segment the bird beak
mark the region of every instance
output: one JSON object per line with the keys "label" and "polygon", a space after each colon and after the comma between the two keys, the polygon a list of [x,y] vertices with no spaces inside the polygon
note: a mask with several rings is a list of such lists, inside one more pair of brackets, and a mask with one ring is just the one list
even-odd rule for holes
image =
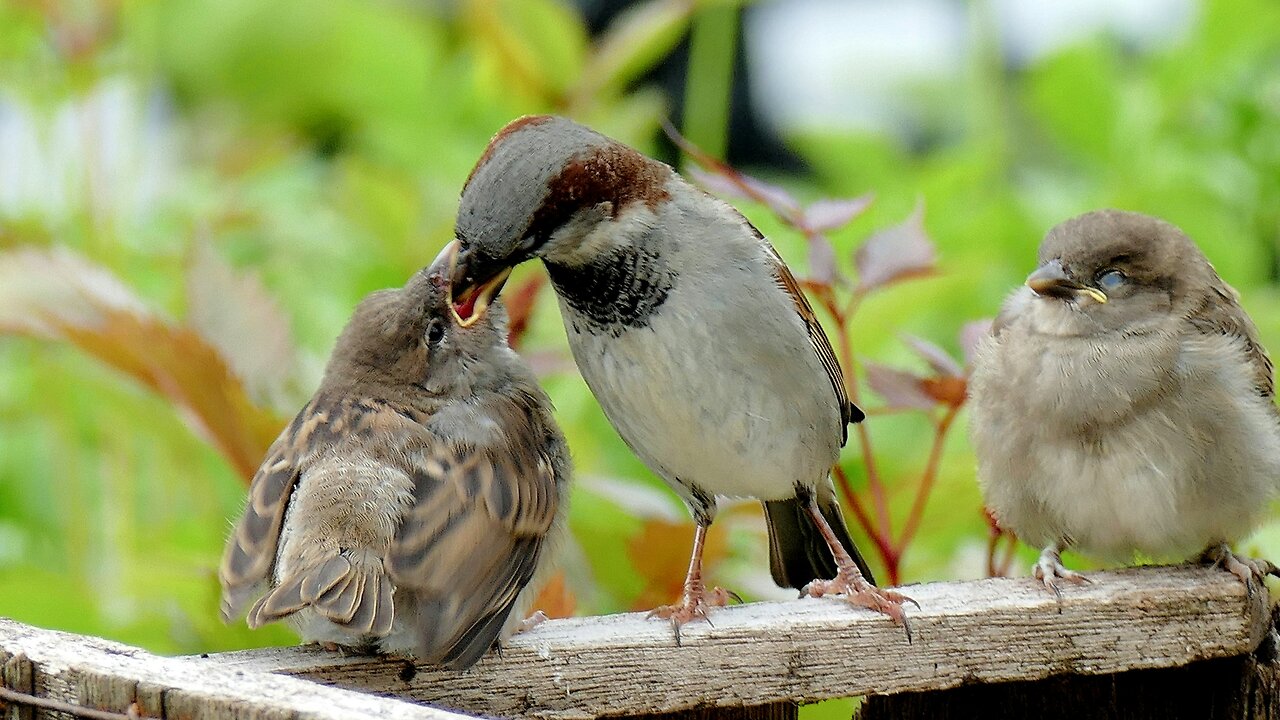
{"label": "bird beak", "polygon": [[1084,295],[1100,304],[1108,302],[1108,296],[1099,289],[1081,284],[1071,279],[1066,272],[1060,260],[1054,259],[1042,265],[1026,279],[1025,285],[1040,296],[1064,299],[1077,299]]}
{"label": "bird beak", "polygon": [[448,260],[450,283],[450,295],[449,300],[451,311],[458,325],[465,328],[475,324],[484,314],[494,299],[502,289],[511,272],[511,267],[505,267],[487,279],[478,282],[470,276],[466,255],[461,253],[459,242],[455,240],[441,254],[449,253]]}

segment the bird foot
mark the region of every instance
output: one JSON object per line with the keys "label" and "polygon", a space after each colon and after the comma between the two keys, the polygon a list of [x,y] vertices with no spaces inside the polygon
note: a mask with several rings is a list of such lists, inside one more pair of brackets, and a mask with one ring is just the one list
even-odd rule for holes
{"label": "bird foot", "polygon": [[1234,554],[1226,544],[1222,544],[1206,549],[1202,555],[1201,560],[1223,568],[1237,577],[1245,584],[1250,595],[1255,591],[1255,581],[1258,587],[1265,587],[1264,582],[1266,575],[1280,576],[1280,568],[1266,559],[1256,559]]}
{"label": "bird foot", "polygon": [[1059,584],[1059,578],[1078,584],[1092,583],[1092,581],[1082,574],[1068,569],[1061,562],[1060,551],[1054,548],[1045,548],[1032,568],[1033,576],[1048,589],[1053,592],[1060,607],[1064,599]]}
{"label": "bird foot", "polygon": [[669,620],[673,627],[678,647],[681,642],[680,627],[697,618],[712,624],[708,616],[708,610],[712,607],[724,607],[731,597],[741,602],[741,598],[735,593],[719,587],[714,587],[709,591],[702,587],[687,587],[681,601],[671,605],[661,606],[648,613],[647,618],[656,618]]}
{"label": "bird foot", "polygon": [[909,642],[912,638],[911,630],[903,607],[905,603],[911,603],[919,609],[919,603],[910,597],[889,589],[878,588],[868,582],[858,573],[841,569],[835,578],[830,580],[815,580],[807,584],[801,591],[802,596],[821,597],[825,595],[837,595],[852,605],[864,607],[886,615],[896,623],[903,626]]}
{"label": "bird foot", "polygon": [[538,610],[516,624],[513,630],[512,634],[520,634],[529,631],[547,621],[549,618],[543,611]]}

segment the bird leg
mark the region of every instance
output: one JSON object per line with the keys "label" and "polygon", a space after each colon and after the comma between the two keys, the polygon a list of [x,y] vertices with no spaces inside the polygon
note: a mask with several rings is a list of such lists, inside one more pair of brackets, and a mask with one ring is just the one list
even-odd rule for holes
{"label": "bird leg", "polygon": [[547,621],[550,618],[541,610],[536,610],[527,617],[515,624],[512,634],[520,634],[529,631]]}
{"label": "bird leg", "polygon": [[1254,590],[1254,580],[1262,587],[1266,575],[1280,576],[1280,568],[1265,559],[1256,559],[1235,555],[1225,542],[1208,548],[1201,554],[1200,561],[1223,567],[1245,583],[1246,587],[1251,595]]}
{"label": "bird leg", "polygon": [[1033,566],[1033,574],[1035,578],[1043,583],[1045,587],[1052,591],[1060,606],[1063,598],[1057,580],[1061,578],[1076,583],[1086,583],[1091,582],[1088,578],[1077,572],[1069,570],[1061,562],[1061,552],[1066,543],[1062,541],[1058,541],[1044,548],[1037,561]]}
{"label": "bird leg", "polygon": [[684,585],[683,597],[680,602],[670,605],[658,607],[647,615],[651,618],[655,617],[670,620],[676,635],[677,646],[680,642],[680,626],[696,618],[710,622],[706,611],[711,607],[725,605],[730,597],[736,597],[736,595],[724,589],[717,587],[708,592],[702,577],[702,556],[708,526],[698,522],[696,528],[691,559]]}
{"label": "bird leg", "polygon": [[830,580],[814,579],[801,590],[801,594],[816,597],[831,594],[841,594],[849,603],[871,609],[889,616],[893,621],[903,626],[910,642],[911,632],[902,605],[908,601],[919,608],[919,604],[911,598],[891,590],[877,588],[866,580],[850,555],[838,539],[818,507],[815,497],[811,496],[806,505],[807,510],[833,554],[838,570],[835,578]]}

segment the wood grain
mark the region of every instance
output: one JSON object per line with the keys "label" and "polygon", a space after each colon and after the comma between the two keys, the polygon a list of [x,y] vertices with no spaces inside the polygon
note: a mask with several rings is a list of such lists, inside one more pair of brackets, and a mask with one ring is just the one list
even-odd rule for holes
{"label": "wood grain", "polygon": [[[333,720],[361,717],[391,718],[395,720],[463,720],[463,716],[396,699],[328,687],[297,678],[267,673],[254,673],[199,658],[165,658],[131,647],[96,638],[34,628],[0,617],[0,679],[11,689],[95,709],[126,713],[136,702],[136,712],[147,717],[260,720],[270,719]],[[68,717],[60,713],[53,715],[16,703],[6,703],[5,718]]]}
{"label": "wood grain", "polygon": [[758,706],[784,699],[799,703],[849,696],[940,690],[968,684],[1035,680],[1062,674],[1093,675],[1148,668],[1173,667],[1204,659],[1245,655],[1258,646],[1268,626],[1267,599],[1263,593],[1248,594],[1238,579],[1218,569],[1180,566],[1092,573],[1093,584],[1065,587],[1063,604],[1029,578],[1008,578],[904,587],[923,607],[908,610],[915,641],[884,617],[830,598],[751,604],[720,609],[712,614],[714,626],[696,622],[684,627],[682,645],[677,647],[669,626],[638,613],[549,621],[512,640],[499,656],[492,654],[464,673],[423,667],[409,673],[403,661],[341,656],[306,647],[228,653],[203,661],[211,667],[248,673],[281,672],[340,686],[399,695],[440,706],[505,717],[587,717],[672,712],[694,708]]}

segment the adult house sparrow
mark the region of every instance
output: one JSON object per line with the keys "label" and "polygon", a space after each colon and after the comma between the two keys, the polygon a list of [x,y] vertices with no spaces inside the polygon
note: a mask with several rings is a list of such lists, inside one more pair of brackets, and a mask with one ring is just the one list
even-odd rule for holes
{"label": "adult house sparrow", "polygon": [[764,237],[738,211],[688,184],[668,166],[565,118],[535,115],[511,122],[494,137],[464,186],[455,230],[460,248],[452,283],[454,307],[464,325],[483,313],[483,299],[512,266],[535,257],[543,260],[557,295],[571,350],[581,373],[609,419],[629,447],[688,504],[697,526],[682,600],[653,612],[679,626],[726,600],[724,591],[707,592],[701,573],[702,545],[717,508],[716,495],[753,497],[764,501],[769,532],[771,572],[778,585],[800,588],[813,595],[844,593],[850,602],[875,609],[903,623],[902,595],[873,587],[868,568],[848,534],[829,475],[846,437],[846,425],[864,416],[849,400],[836,356],[790,271]]}
{"label": "adult house sparrow", "polygon": [[570,463],[563,438],[553,419],[550,402],[528,368],[506,344],[505,313],[495,305],[482,321],[459,326],[448,309],[447,253],[401,288],[374,292],[361,303],[338,339],[319,390],[271,447],[250,488],[248,505],[226,548],[220,571],[223,619],[231,619],[262,584],[268,590],[247,613],[250,628],[289,617],[304,639],[414,656],[421,661],[461,669],[471,666],[521,619],[562,528]]}
{"label": "adult house sparrow", "polygon": [[1029,543],[1044,547],[1033,574],[1057,594],[1059,579],[1084,579],[1061,564],[1060,552],[1069,545],[1104,559],[1129,560],[1136,551],[1155,558],[1185,557],[1198,550],[1247,582],[1277,570],[1271,563],[1233,555],[1227,544],[1249,533],[1265,510],[1280,480],[1280,422],[1274,402],[1273,369],[1252,321],[1196,245],[1174,225],[1138,213],[1104,210],[1075,217],[1050,230],[1039,249],[1039,266],[1009,299],[977,353],[971,380],[971,433],[986,500],[1001,523]]}

